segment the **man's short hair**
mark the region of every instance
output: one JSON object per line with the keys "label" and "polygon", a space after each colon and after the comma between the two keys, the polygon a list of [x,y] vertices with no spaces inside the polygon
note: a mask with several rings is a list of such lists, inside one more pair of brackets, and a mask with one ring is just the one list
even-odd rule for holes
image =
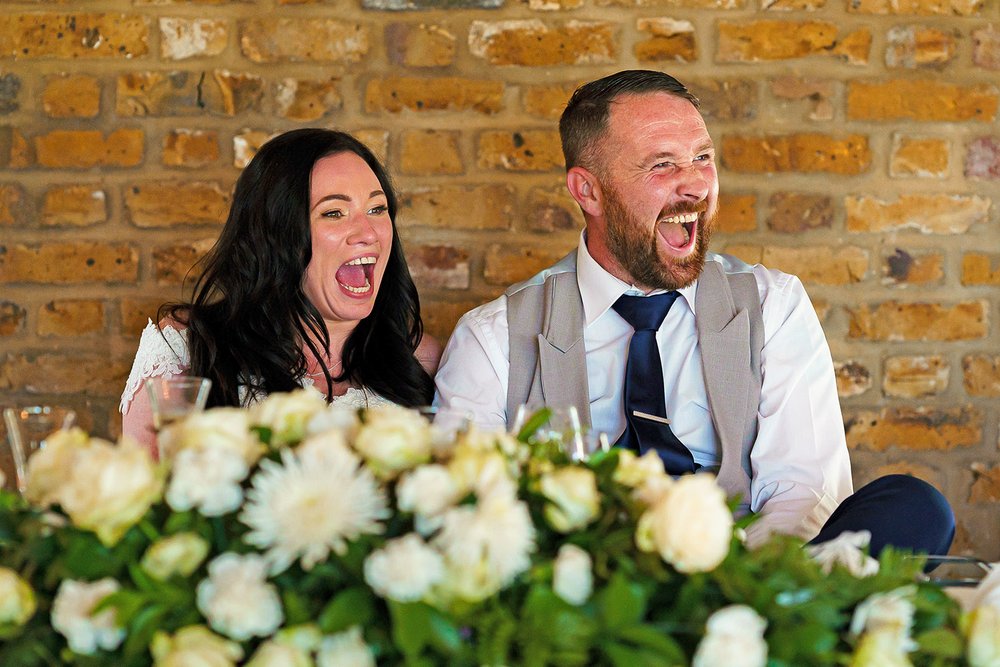
{"label": "man's short hair", "polygon": [[595,157],[597,141],[607,129],[611,103],[623,95],[663,92],[688,100],[698,109],[700,102],[681,82],[669,75],[658,71],[646,70],[625,70],[585,84],[574,92],[561,116],[559,126],[563,152],[567,169],[578,165],[592,167],[591,163]]}

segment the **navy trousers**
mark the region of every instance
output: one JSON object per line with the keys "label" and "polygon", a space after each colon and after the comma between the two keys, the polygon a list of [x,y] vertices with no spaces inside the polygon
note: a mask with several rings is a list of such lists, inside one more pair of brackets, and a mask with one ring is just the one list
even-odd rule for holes
{"label": "navy trousers", "polygon": [[875,558],[885,546],[933,555],[943,555],[948,552],[955,534],[955,519],[949,503],[941,493],[927,482],[911,476],[895,474],[879,478],[863,487],[844,500],[829,518],[820,532],[810,543],[815,544],[831,540],[845,531],[869,530],[871,534],[870,552]]}

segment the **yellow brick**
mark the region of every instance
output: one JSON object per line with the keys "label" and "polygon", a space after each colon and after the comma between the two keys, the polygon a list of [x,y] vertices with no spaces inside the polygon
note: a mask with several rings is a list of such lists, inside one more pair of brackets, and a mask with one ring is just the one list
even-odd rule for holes
{"label": "yellow brick", "polygon": [[1000,256],[973,252],[963,254],[961,285],[989,285],[1000,286]]}
{"label": "yellow brick", "polygon": [[219,158],[218,132],[214,131],[206,131],[182,129],[177,129],[167,133],[163,139],[163,164],[170,166],[195,167],[201,167],[215,163]]}
{"label": "yellow brick", "polygon": [[59,75],[47,80],[42,95],[43,108],[48,116],[56,118],[66,118],[73,117],[92,118],[98,115],[100,108],[101,85],[95,77],[84,75]]}
{"label": "yellow brick", "polygon": [[719,22],[716,58],[717,62],[753,62],[790,59],[827,54],[837,45],[837,24],[825,21],[794,21],[760,20],[739,23],[726,21]]}
{"label": "yellow brick", "polygon": [[243,55],[255,63],[300,62],[358,63],[367,55],[370,47],[368,29],[364,26],[353,23],[321,18],[263,18],[240,21],[240,45]]}
{"label": "yellow brick", "polygon": [[224,52],[228,41],[228,22],[224,19],[161,17],[159,21],[161,56],[168,60],[181,60],[196,57],[218,56]]}
{"label": "yellow brick", "polygon": [[137,339],[140,334],[150,320],[157,323],[157,312],[160,305],[164,302],[163,298],[130,298],[122,298],[119,306],[119,315],[121,322],[121,329],[119,333],[131,339]]}
{"label": "yellow brick", "polygon": [[488,284],[497,285],[507,285],[527,278],[557,261],[577,243],[576,238],[562,243],[547,244],[544,248],[535,246],[519,247],[507,247],[496,244],[491,245],[486,251],[484,277]]}
{"label": "yellow brick", "polygon": [[69,337],[84,336],[105,331],[105,311],[103,302],[91,299],[80,299],[78,300],[62,300],[50,301],[38,310],[38,332],[39,336],[56,337]]}
{"label": "yellow brick", "polygon": [[887,396],[906,398],[921,398],[939,394],[947,390],[950,369],[946,359],[938,355],[930,356],[909,356],[893,357],[886,360],[883,381],[883,390]]}
{"label": "yellow brick", "polygon": [[756,196],[752,194],[738,194],[722,193],[719,199],[719,210],[716,231],[723,233],[735,233],[755,231],[757,227],[756,212]]}
{"label": "yellow brick", "polygon": [[839,398],[846,398],[860,395],[867,391],[872,385],[871,373],[864,365],[856,361],[849,362],[835,362],[834,367]]}
{"label": "yellow brick", "polygon": [[334,78],[317,80],[287,78],[278,83],[276,98],[279,114],[288,119],[305,122],[317,120],[342,107],[343,101],[338,89],[338,79]]}
{"label": "yellow brick", "polygon": [[722,164],[733,171],[749,173],[784,172],[823,173],[853,175],[865,172],[871,163],[871,154],[867,137],[860,135],[849,135],[840,139],[826,134],[804,134],[757,136],[729,135],[722,138]]}
{"label": "yellow brick", "polygon": [[786,192],[778,192],[771,196],[769,202],[771,213],[768,219],[768,227],[773,231],[789,233],[799,233],[814,229],[831,228],[834,214],[832,200],[829,196]]}
{"label": "yellow brick", "polygon": [[983,464],[973,464],[973,470],[976,476],[970,491],[969,503],[988,503],[992,511],[996,503],[1000,501],[1000,466],[994,466],[990,468]]}
{"label": "yellow brick", "polygon": [[[115,397],[120,396],[131,366],[131,360],[112,359],[105,355],[75,352],[71,353],[48,353],[35,356],[13,355],[0,359],[0,389],[15,389],[34,394],[53,394],[63,396],[98,396]],[[89,418],[87,411],[80,411],[83,419]]]}
{"label": "yellow brick", "polygon": [[903,303],[895,301],[888,301],[874,305],[863,305],[847,309],[850,319],[848,338],[875,341],[956,341],[982,338],[988,333],[986,304],[981,301],[961,302],[951,306],[934,303]]}
{"label": "yellow brick", "polygon": [[138,276],[138,252],[135,247],[125,243],[78,242],[54,242],[34,245],[10,244],[4,246],[6,252],[0,254],[0,283],[62,284],[85,283],[136,283]]}
{"label": "yellow brick", "polygon": [[108,215],[106,196],[103,190],[84,185],[54,187],[45,192],[41,221],[45,226],[88,226],[106,222]]}
{"label": "yellow brick", "polygon": [[124,192],[124,199],[129,221],[138,227],[170,227],[178,225],[222,225],[227,217],[230,198],[228,189],[215,182],[157,182],[130,185]]}
{"label": "yellow brick", "polygon": [[880,452],[894,448],[912,451],[948,451],[960,447],[974,446],[981,443],[983,415],[971,405],[963,408],[939,410],[932,409],[888,408],[879,411],[861,411],[846,418],[847,441],[851,448],[872,450]]}
{"label": "yellow brick", "polygon": [[401,210],[398,221],[401,226],[424,226],[448,229],[507,229],[513,216],[515,201],[515,193],[509,185],[497,184],[474,186],[451,185],[423,188],[404,191],[401,198]]}
{"label": "yellow brick", "polygon": [[534,85],[524,86],[523,103],[524,110],[529,114],[547,119],[558,120],[572,94],[582,82],[574,83]]}
{"label": "yellow brick", "polygon": [[971,396],[1000,397],[1000,357],[984,354],[966,355],[962,360],[963,368],[963,378],[965,391]]}
{"label": "yellow brick", "polygon": [[394,63],[410,67],[427,68],[444,67],[454,63],[456,51],[456,37],[450,29],[441,25],[392,23],[386,27],[385,42],[390,60]]}
{"label": "yellow brick", "polygon": [[509,20],[505,21],[472,21],[469,31],[469,49],[471,54],[484,59],[492,65],[546,66],[561,65],[606,64],[614,62],[617,55],[617,42],[615,36],[615,25],[608,22],[586,21],[571,21],[556,25],[550,25],[538,20]]}
{"label": "yellow brick", "polygon": [[366,86],[365,109],[368,113],[386,111],[395,113],[407,109],[414,111],[435,111],[448,110],[455,111],[474,110],[481,113],[492,114],[501,110],[504,85],[502,81],[475,80],[450,77],[435,78],[383,77],[371,79]]}
{"label": "yellow brick", "polygon": [[884,283],[899,285],[916,285],[941,282],[944,275],[944,256],[940,253],[929,253],[917,255],[913,255],[897,247],[894,253],[886,258],[884,268]]}
{"label": "yellow brick", "polygon": [[13,184],[0,184],[0,226],[10,226],[23,224],[27,214],[25,193],[19,185]]}
{"label": "yellow brick", "polygon": [[25,309],[17,304],[9,301],[0,301],[0,336],[11,336],[17,334],[22,330],[26,315]]}
{"label": "yellow brick", "polygon": [[468,251],[451,246],[439,245],[407,246],[407,262],[415,283],[419,290],[440,289],[467,290],[470,284],[470,268]]}
{"label": "yellow brick", "polygon": [[986,0],[853,0],[845,5],[848,11],[863,14],[900,15],[911,14],[917,15],[962,16],[974,16],[980,13]]}
{"label": "yellow brick", "polygon": [[451,175],[464,173],[464,168],[458,142],[459,132],[428,130],[408,130],[403,133],[400,163],[401,173],[417,175]]}
{"label": "yellow brick", "polygon": [[887,36],[886,63],[888,67],[913,68],[944,65],[954,58],[956,51],[956,40],[952,33],[935,28],[915,26],[904,26],[891,28]]}
{"label": "yellow brick", "polygon": [[907,80],[897,79],[886,81],[852,81],[848,84],[847,103],[847,118],[854,120],[898,120],[905,119],[923,121],[967,121],[971,120],[990,122],[995,120],[1000,99],[997,88],[991,84],[962,85],[931,80]]}
{"label": "yellow brick", "polygon": [[641,18],[636,20],[636,26],[639,31],[650,34],[651,38],[635,43],[635,57],[642,62],[672,61],[677,62],[695,62],[698,57],[694,27],[689,21],[680,21],[668,18]]}
{"label": "yellow brick", "polygon": [[527,216],[519,216],[515,222],[519,228],[548,232],[573,231],[581,230],[584,226],[582,213],[564,185],[560,185],[553,188],[533,188],[528,195]]}
{"label": "yellow brick", "polygon": [[148,51],[149,18],[119,14],[81,13],[64,14],[48,13],[17,13],[0,17],[0,56],[12,56],[17,59],[53,57],[58,58],[132,58],[146,55]]}
{"label": "yellow brick", "polygon": [[156,248],[153,252],[153,268],[156,284],[161,286],[182,284],[186,277],[190,280],[197,276],[191,275],[192,269],[195,265],[211,248],[215,242],[215,238],[209,238],[188,243]]}
{"label": "yellow brick", "polygon": [[750,263],[760,263],[774,269],[778,269],[797,276],[805,283],[828,285],[845,285],[859,282],[865,278],[869,263],[868,251],[858,247],[846,247],[832,248],[827,246],[799,247],[790,248],[773,246],[727,245],[726,252],[733,254]]}
{"label": "yellow brick", "polygon": [[987,222],[991,201],[977,196],[969,197],[958,195],[900,195],[896,201],[889,202],[873,197],[849,197],[844,201],[847,216],[846,225],[848,231],[862,233],[881,232],[891,230],[914,229],[926,234],[965,234],[973,225]]}
{"label": "yellow brick", "polygon": [[548,171],[563,167],[564,161],[558,132],[546,130],[526,130],[521,132],[491,131],[484,132],[479,136],[478,163],[481,168],[520,172],[529,171]]}
{"label": "yellow brick", "polygon": [[106,138],[100,131],[77,131],[55,130],[45,135],[35,137],[35,150],[38,164],[45,167],[62,168],[120,167],[136,166],[142,162],[144,135],[142,130],[125,128],[112,131]]}
{"label": "yellow brick", "polygon": [[948,166],[949,142],[944,139],[913,137],[909,136],[895,135],[893,142],[893,150],[890,162],[890,175],[895,176],[913,176],[927,178],[940,178],[946,175]]}

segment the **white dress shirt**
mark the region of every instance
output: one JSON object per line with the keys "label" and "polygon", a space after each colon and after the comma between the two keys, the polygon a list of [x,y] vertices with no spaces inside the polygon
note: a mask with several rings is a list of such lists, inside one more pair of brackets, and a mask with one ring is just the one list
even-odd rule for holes
{"label": "white dress shirt", "polygon": [[[751,510],[765,516],[749,530],[751,542],[757,542],[772,530],[809,539],[817,533],[839,502],[852,493],[850,464],[830,351],[814,310],[800,281],[794,276],[757,265],[752,268],[760,292],[765,341],[761,352],[762,386],[758,417],[758,434],[751,452]],[[502,296],[462,316],[445,349],[436,379],[436,404],[470,410],[479,426],[501,428],[506,424],[506,398],[509,372],[506,297]],[[613,443],[625,429],[623,394],[625,365],[632,328],[610,307],[623,293],[643,293],[609,274],[590,256],[582,235],[577,252],[577,277],[585,314],[584,338],[593,429],[607,433]],[[695,283],[683,289],[656,333],[664,379],[665,403],[673,432],[691,452],[697,465],[718,466],[722,450],[709,412],[695,321]],[[719,261],[727,270],[727,256],[711,255],[708,261]]]}

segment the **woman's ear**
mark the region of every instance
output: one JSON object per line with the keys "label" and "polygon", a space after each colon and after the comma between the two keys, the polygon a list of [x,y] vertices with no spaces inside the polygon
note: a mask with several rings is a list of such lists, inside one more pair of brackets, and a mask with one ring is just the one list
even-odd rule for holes
{"label": "woman's ear", "polygon": [[573,166],[567,173],[567,187],[571,195],[587,216],[597,217],[603,215],[603,206],[600,185],[596,177],[586,169],[579,166]]}

